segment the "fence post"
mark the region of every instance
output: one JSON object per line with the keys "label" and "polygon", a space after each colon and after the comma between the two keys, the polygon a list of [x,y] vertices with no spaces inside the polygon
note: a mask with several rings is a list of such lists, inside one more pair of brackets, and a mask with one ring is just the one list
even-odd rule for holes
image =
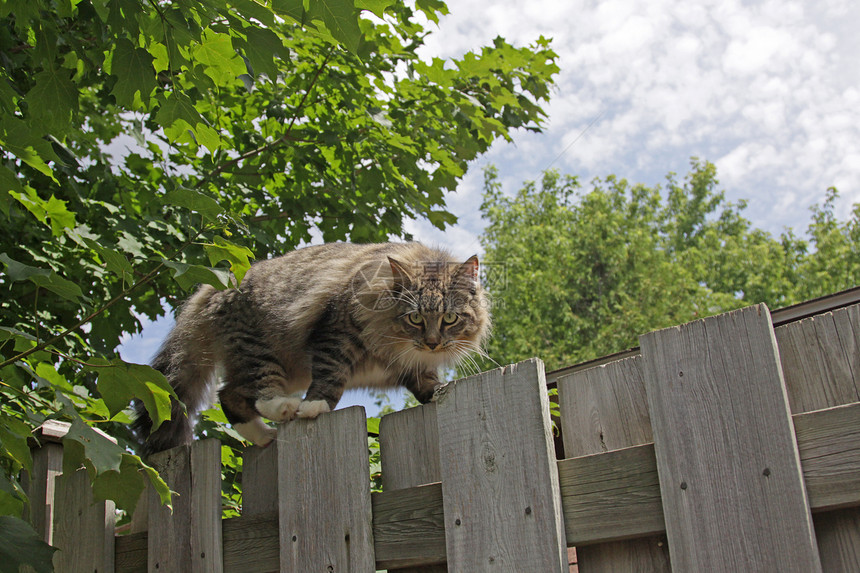
{"label": "fence post", "polygon": [[660,484],[673,569],[680,571],[821,571],[809,507],[804,486],[784,382],[769,311],[764,304],[640,336]]}
{"label": "fence post", "polygon": [[166,571],[219,572],[223,570],[221,516],[220,441],[213,439],[195,441],[191,446],[180,446],[151,456],[150,463],[157,469],[172,491],[176,492],[172,500],[173,509],[162,505],[160,499],[153,488],[148,488],[148,570],[152,573],[162,573]]}
{"label": "fence post", "polygon": [[63,449],[61,441],[68,431],[69,423],[49,420],[35,431],[30,443],[33,460],[33,474],[22,480],[23,485],[30,501],[25,507],[26,516],[36,532],[40,534],[46,543],[53,545],[53,525],[55,502],[55,479],[62,471]]}
{"label": "fence post", "polygon": [[437,399],[437,411],[448,563],[449,571],[564,571],[568,569],[565,537],[543,362],[533,359],[451,383]]}
{"label": "fence post", "polygon": [[[436,406],[433,402],[422,406],[391,413],[382,417],[380,424],[380,450],[382,465],[383,492],[388,492],[441,481]],[[423,547],[441,547],[440,557],[444,559],[445,542],[444,535],[437,538],[429,536],[424,532],[417,532],[414,539],[403,540],[399,545],[412,544],[419,544]],[[443,573],[448,570],[445,564],[394,569],[389,568],[389,573]]]}
{"label": "fence post", "polygon": [[[558,379],[559,399],[564,450],[567,457],[577,457],[601,453],[649,443],[653,441],[640,356],[612,362],[569,375]],[[580,573],[612,573],[618,571],[646,571],[653,572],[670,571],[669,554],[664,534],[630,541],[618,541],[577,548],[577,559]],[[615,526],[607,535],[625,536],[625,526],[632,524],[641,525],[640,518],[660,512],[661,503],[659,497],[648,498],[638,492],[632,492],[624,507],[592,507],[587,511],[599,512],[605,517],[613,514]],[[575,532],[567,530],[568,537]]]}
{"label": "fence post", "polygon": [[356,406],[324,414],[314,420],[298,420],[278,426],[278,482],[280,565],[282,571],[325,571],[373,573],[376,569],[373,542],[366,418],[364,408]]}

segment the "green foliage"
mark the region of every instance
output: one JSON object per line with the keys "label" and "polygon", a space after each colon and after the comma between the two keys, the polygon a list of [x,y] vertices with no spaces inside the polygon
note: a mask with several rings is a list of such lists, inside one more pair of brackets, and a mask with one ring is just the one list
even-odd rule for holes
{"label": "green foliage", "polygon": [[38,573],[48,573],[53,571],[52,558],[55,549],[40,539],[34,530],[25,521],[6,515],[0,515],[0,573],[19,573],[22,565],[28,565]]}
{"label": "green foliage", "polygon": [[[0,6],[0,202],[0,290],[0,510],[20,516],[24,501],[17,473],[29,463],[21,445],[27,433],[50,417],[71,421],[75,430],[65,443],[69,458],[86,465],[101,494],[128,508],[144,477],[166,492],[156,473],[133,455],[124,406],[132,398],[143,401],[158,422],[165,418],[168,390],[161,376],[144,365],[123,364],[114,351],[123,336],[141,330],[137,316],[157,317],[200,282],[227,289],[238,285],[253,258],[267,258],[311,239],[369,241],[404,235],[404,219],[425,217],[442,229],[456,219],[444,209],[444,193],[455,188],[469,161],[516,128],[539,130],[556,65],[547,39],[519,49],[498,38],[492,45],[453,61],[423,61],[416,55],[426,35],[418,14],[435,23],[447,8],[438,0],[419,0],[410,5],[394,0],[277,0],[267,4],[251,0],[184,0],[180,2],[9,0]],[[119,439],[118,445],[86,429],[96,425]],[[203,430],[225,435],[220,421]]]}
{"label": "green foliage", "polygon": [[693,159],[690,173],[681,182],[671,173],[664,188],[633,185],[614,176],[594,180],[587,191],[576,178],[546,171],[540,185],[529,181],[514,196],[503,194],[493,169],[486,170],[483,212],[489,223],[482,238],[488,264],[505,269],[487,284],[493,297],[494,335],[489,344],[489,354],[500,363],[509,363],[539,355],[550,368],[558,368],[636,346],[639,334],[760,302],[776,308],[851,287],[860,281],[860,204],[849,221],[839,222],[833,213],[836,191],[831,189],[823,206],[815,206],[806,241],[787,230],[777,238],[755,227],[742,215],[746,203],[733,204],[726,201],[712,164]]}

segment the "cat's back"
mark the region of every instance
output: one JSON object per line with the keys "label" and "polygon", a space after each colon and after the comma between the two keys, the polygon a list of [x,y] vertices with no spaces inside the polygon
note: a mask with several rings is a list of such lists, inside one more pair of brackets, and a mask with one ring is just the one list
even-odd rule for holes
{"label": "cat's back", "polygon": [[366,244],[334,243],[301,248],[277,257],[255,263],[245,276],[242,286],[263,314],[280,328],[307,329],[313,326],[331,300],[347,297],[358,287],[357,282],[370,281],[391,281],[391,274],[388,256],[407,263],[435,260],[449,257],[445,252],[415,242]]}

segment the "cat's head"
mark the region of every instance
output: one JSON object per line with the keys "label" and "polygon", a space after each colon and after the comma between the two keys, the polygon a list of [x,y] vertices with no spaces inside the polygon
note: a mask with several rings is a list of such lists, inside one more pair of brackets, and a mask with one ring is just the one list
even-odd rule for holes
{"label": "cat's head", "polygon": [[471,354],[484,352],[481,347],[489,332],[490,318],[487,301],[479,281],[477,255],[462,263],[443,261],[427,261],[405,262],[390,256],[392,309],[388,312],[392,337],[401,341],[399,361],[406,365],[413,363],[428,367],[453,366]]}

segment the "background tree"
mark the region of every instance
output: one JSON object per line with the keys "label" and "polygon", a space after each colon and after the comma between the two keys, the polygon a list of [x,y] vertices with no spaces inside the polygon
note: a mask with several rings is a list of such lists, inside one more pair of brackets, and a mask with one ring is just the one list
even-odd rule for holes
{"label": "background tree", "polygon": [[786,229],[778,238],[753,226],[743,215],[746,203],[730,204],[719,189],[714,165],[693,159],[690,171],[681,182],[670,173],[664,188],[633,185],[614,176],[593,180],[589,189],[583,189],[577,178],[546,171],[540,186],[529,181],[514,195],[504,194],[493,169],[486,170],[482,212],[489,223],[482,238],[487,265],[493,270],[488,286],[493,296],[494,334],[489,344],[489,355],[500,364],[539,355],[553,369],[634,347],[640,334],[763,301],[774,309],[857,285],[860,274],[860,205],[848,221],[837,221],[833,209],[837,192],[831,189],[823,206],[814,206],[806,240]]}
{"label": "background tree", "polygon": [[[25,499],[16,475],[31,464],[25,437],[49,416],[73,422],[65,448],[69,463],[85,462],[102,494],[131,509],[143,484],[141,468],[167,493],[153,472],[127,451],[126,408],[133,397],[142,400],[158,424],[167,414],[170,390],[162,376],[148,367],[123,363],[114,352],[122,334],[140,331],[137,315],[155,318],[199,282],[227,288],[240,282],[252,259],[279,254],[316,235],[326,240],[369,241],[404,235],[403,219],[425,217],[442,229],[456,219],[444,209],[444,192],[455,188],[469,161],[516,128],[539,130],[557,57],[543,38],[528,48],[515,48],[499,37],[492,45],[453,61],[422,61],[416,53],[427,33],[419,22],[434,21],[447,10],[440,0],[393,1],[209,0],[152,1],[124,0],[8,0],[0,6],[0,238],[0,378],[0,514],[20,515]],[[91,431],[96,424],[121,438],[116,447]]]}

